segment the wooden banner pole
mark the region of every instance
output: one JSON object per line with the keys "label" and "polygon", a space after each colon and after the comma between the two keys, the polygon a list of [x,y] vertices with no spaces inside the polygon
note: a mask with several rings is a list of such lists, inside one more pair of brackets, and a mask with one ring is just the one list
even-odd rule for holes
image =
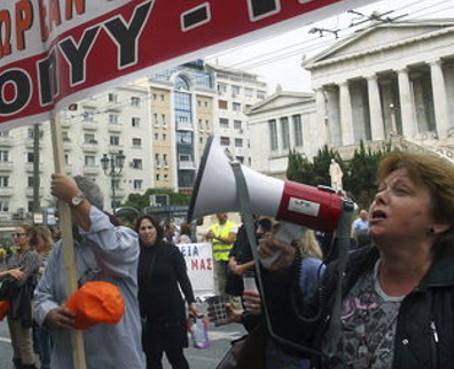
{"label": "wooden banner pole", "polygon": [[[60,200],[58,205],[59,213],[59,221],[63,244],[64,266],[67,295],[69,296],[77,290],[77,269],[74,250],[74,243],[72,229],[71,211],[69,205]],[[55,169],[55,173],[65,174],[65,167],[63,143],[62,131],[59,112],[53,112],[51,122],[51,131]],[[74,329],[71,333],[71,340],[72,344],[74,369],[86,369],[85,353],[82,332]]]}

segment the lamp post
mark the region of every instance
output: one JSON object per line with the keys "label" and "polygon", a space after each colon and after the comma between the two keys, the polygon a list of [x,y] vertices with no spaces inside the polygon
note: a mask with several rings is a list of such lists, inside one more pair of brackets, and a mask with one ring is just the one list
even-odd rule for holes
{"label": "lamp post", "polygon": [[105,174],[111,178],[111,184],[112,196],[111,203],[113,214],[115,211],[117,204],[115,193],[115,187],[116,185],[115,180],[120,174],[124,166],[126,156],[124,155],[122,149],[117,153],[110,153],[110,158],[108,154],[104,153],[101,159],[102,168]]}

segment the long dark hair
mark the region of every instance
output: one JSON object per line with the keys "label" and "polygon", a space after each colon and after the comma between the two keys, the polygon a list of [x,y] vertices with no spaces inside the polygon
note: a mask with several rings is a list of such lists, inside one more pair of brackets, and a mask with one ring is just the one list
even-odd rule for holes
{"label": "long dark hair", "polygon": [[134,226],[135,231],[139,234],[139,229],[142,222],[145,219],[149,220],[152,223],[155,228],[157,232],[156,240],[156,244],[161,243],[164,236],[163,228],[160,226],[159,221],[155,218],[149,215],[144,215],[140,217],[136,220],[135,227]]}

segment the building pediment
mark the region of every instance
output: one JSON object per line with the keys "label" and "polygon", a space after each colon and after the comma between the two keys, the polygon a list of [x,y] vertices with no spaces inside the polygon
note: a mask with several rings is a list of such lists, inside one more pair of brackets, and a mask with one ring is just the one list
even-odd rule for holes
{"label": "building pediment", "polygon": [[307,102],[311,102],[314,100],[314,96],[312,93],[292,92],[287,92],[283,91],[274,94],[262,101],[252,106],[247,113],[249,115],[258,114],[266,111],[283,109],[289,106],[307,103]]}
{"label": "building pediment", "polygon": [[416,42],[422,38],[426,39],[434,37],[442,32],[454,31],[454,19],[449,20],[427,21],[398,22],[390,24],[382,24],[373,26],[356,33],[344,40],[339,42],[333,46],[303,63],[303,67],[310,70],[319,66],[366,54],[377,52],[386,48],[399,47],[406,43]]}

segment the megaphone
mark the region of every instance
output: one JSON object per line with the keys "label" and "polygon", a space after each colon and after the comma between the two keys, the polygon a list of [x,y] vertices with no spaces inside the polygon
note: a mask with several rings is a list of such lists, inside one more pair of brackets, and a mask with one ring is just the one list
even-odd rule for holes
{"label": "megaphone", "polygon": [[[242,169],[246,182],[250,200],[250,205],[252,213],[259,215],[272,217],[278,220],[301,225],[316,230],[327,232],[333,232],[342,213],[343,201],[340,196],[330,191],[290,181],[286,181],[264,175],[242,165]],[[188,214],[188,222],[206,215],[222,212],[234,212],[239,211],[240,207],[233,170],[230,164],[230,159],[223,150],[218,142],[211,136],[207,141],[196,178]]]}

